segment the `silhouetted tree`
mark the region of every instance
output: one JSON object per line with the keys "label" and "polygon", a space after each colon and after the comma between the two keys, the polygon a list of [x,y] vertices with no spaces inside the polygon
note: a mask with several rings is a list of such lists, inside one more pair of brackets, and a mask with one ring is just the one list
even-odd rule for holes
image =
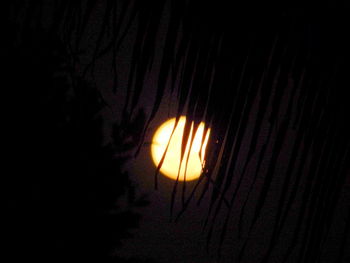
{"label": "silhouetted tree", "polygon": [[[5,151],[9,161],[8,170],[3,175],[5,179],[4,183],[6,206],[5,215],[5,238],[7,253],[11,262],[29,261],[52,262],[74,261],[79,262],[125,262],[118,257],[117,249],[121,247],[123,239],[133,237],[132,230],[138,227],[140,215],[135,211],[148,203],[144,196],[139,196],[124,167],[125,162],[129,159],[130,151],[138,146],[142,130],[136,128],[142,127],[145,120],[144,111],[139,111],[135,118],[113,126],[112,133],[109,137],[104,130],[101,112],[104,106],[99,92],[95,86],[76,75],[71,57],[62,41],[55,35],[36,28],[23,31],[18,40],[9,45],[1,57],[3,80],[7,87],[3,86],[10,104],[7,108],[8,121],[5,126],[9,133],[5,139],[11,144]],[[16,26],[12,25],[15,33]]]}

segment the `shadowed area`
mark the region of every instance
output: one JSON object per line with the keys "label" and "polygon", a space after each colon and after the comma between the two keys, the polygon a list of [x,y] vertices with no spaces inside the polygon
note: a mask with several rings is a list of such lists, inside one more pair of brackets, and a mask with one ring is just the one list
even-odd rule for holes
{"label": "shadowed area", "polygon": [[95,86],[74,75],[71,58],[62,42],[54,35],[39,30],[27,32],[1,56],[2,69],[7,84],[6,95],[14,101],[8,107],[10,113],[6,128],[7,134],[7,169],[3,176],[3,187],[6,203],[4,218],[6,250],[10,262],[15,262],[32,260],[36,262],[61,262],[65,261],[86,262],[154,262],[140,259],[119,259],[117,249],[121,247],[123,240],[134,237],[132,231],[138,228],[140,217],[137,208],[147,205],[148,201],[138,193],[128,174],[124,169],[124,165],[129,158],[128,152],[137,146],[140,135],[137,127],[143,123],[142,110],[137,118],[121,125],[115,123],[110,135],[105,133],[101,113],[104,106],[100,95]]}
{"label": "shadowed area", "polygon": [[[9,145],[5,150],[7,157],[4,190],[7,197],[6,236],[9,246],[8,252],[13,256],[60,260],[68,255],[82,259],[122,260],[110,254],[140,221],[135,208],[147,203],[135,193],[135,189],[123,167],[139,171],[137,181],[150,180],[154,189],[161,191],[163,183],[170,202],[154,202],[144,216],[149,220],[148,229],[129,243],[129,256],[151,254],[173,263],[195,261],[205,246],[193,241],[202,228],[207,236],[206,248],[222,262],[292,263],[347,262],[349,257],[350,173],[349,77],[348,5],[330,1],[318,4],[310,8],[294,1],[281,2],[272,9],[249,2],[182,0],[80,0],[72,1],[52,0],[35,2],[24,0],[3,3],[1,30],[6,37],[1,42],[1,68],[5,109],[5,140]],[[168,179],[159,175],[160,167],[150,171],[150,138],[158,125],[175,116],[179,119],[184,114],[187,118],[180,147],[183,159],[191,129],[197,130],[202,121],[211,129],[207,146],[205,168],[199,179],[188,182]],[[184,223],[183,228],[171,226],[159,213],[166,209],[179,222]],[[180,220],[193,211],[194,206],[201,212],[186,222]],[[201,253],[202,259],[214,260]]]}

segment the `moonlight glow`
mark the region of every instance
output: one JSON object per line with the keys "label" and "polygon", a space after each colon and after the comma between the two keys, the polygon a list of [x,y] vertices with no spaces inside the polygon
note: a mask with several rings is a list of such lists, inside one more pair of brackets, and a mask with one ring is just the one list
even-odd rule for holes
{"label": "moonlight glow", "polygon": [[[193,129],[193,123],[192,123],[188,142],[187,142],[184,156],[181,165],[179,177],[179,181],[188,181],[197,179],[201,173],[202,167],[204,164],[205,152],[210,132],[210,128],[203,139],[204,133],[204,123],[202,122],[199,126],[195,135],[191,147],[190,144],[190,138],[192,137]],[[186,120],[186,117],[182,116],[179,121],[173,134],[163,163],[161,167],[160,172],[171,179],[176,180],[179,171],[181,154],[181,149],[183,133]],[[157,167],[165,151],[175,124],[175,117],[162,124],[157,130],[153,138],[151,149],[153,161]],[[189,152],[190,146],[192,151]],[[185,166],[187,161],[187,167]]]}

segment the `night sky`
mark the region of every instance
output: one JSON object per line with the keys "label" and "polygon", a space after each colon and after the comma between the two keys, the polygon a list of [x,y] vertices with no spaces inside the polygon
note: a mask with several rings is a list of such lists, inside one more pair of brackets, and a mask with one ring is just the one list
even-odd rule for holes
{"label": "night sky", "polygon": [[[193,0],[142,0],[60,1],[52,0],[44,3],[25,1],[4,4],[2,16],[1,68],[3,84],[5,164],[2,175],[2,189],[5,194],[4,231],[7,262],[167,262],[171,263],[258,262],[350,262],[350,154],[349,123],[348,34],[349,7],[330,3],[313,9],[285,3],[270,9],[250,3],[231,5],[227,2],[212,1],[208,4]],[[212,130],[208,145],[206,166],[200,180],[185,183],[173,181],[159,174],[151,158],[150,148],[154,132],[166,119],[184,115],[197,124],[203,120]]]}

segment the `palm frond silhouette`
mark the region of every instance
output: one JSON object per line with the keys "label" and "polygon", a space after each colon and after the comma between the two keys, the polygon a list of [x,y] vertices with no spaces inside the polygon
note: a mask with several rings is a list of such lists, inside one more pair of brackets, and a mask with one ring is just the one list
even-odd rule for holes
{"label": "palm frond silhouette", "polygon": [[[43,4],[31,5],[31,9],[13,6],[13,15],[26,13],[25,19],[45,24],[48,31],[56,31],[75,54],[79,54],[90,27],[94,28],[90,61],[84,69],[84,74],[93,73],[96,61],[107,54],[111,56],[111,69],[115,76],[113,88],[118,89],[118,74],[122,71],[118,67],[118,55],[125,43],[131,47],[131,53],[123,116],[132,116],[137,110],[146,78],[151,74],[157,88],[154,105],[142,128],[143,136],[157,112],[166,93],[177,95],[178,104],[177,117],[184,114],[197,125],[204,120],[212,129],[204,174],[192,191],[200,192],[199,203],[206,194],[210,194],[208,214],[205,220],[208,233],[208,244],[218,230],[220,214],[225,214],[219,236],[219,248],[227,235],[236,235],[239,244],[234,251],[238,262],[340,262],[345,261],[346,248],[349,225],[349,129],[347,124],[349,109],[345,88],[348,84],[346,67],[348,43],[345,36],[346,8],[342,6],[321,6],[318,15],[305,8],[278,6],[276,11],[263,11],[248,5],[231,7],[228,3],[205,3],[193,0],[123,1],[91,1],[52,1],[52,23],[35,15],[41,13]],[[327,247],[330,241],[329,236],[332,226],[338,222],[339,209],[343,210],[340,221],[348,222],[342,226],[345,235],[330,246],[336,247],[333,257],[327,258]],[[233,223],[237,225],[237,233],[227,232],[228,225]],[[255,244],[262,243],[256,256],[252,256]],[[193,196],[192,192],[184,204],[184,209]],[[186,125],[184,134],[189,134],[190,126]],[[176,199],[176,191],[171,201]],[[101,15],[94,14],[97,9]]]}

